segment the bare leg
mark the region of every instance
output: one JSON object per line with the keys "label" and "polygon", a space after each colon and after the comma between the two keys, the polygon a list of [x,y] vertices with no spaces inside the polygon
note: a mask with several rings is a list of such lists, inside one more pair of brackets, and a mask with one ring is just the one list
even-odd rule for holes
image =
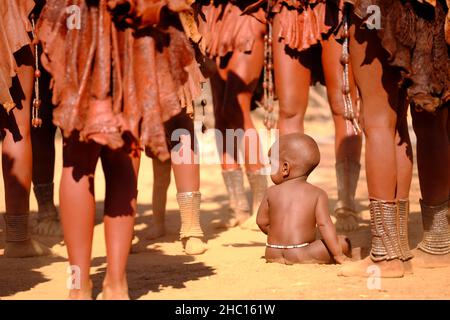
{"label": "bare leg", "polygon": [[[262,26],[262,32],[256,35],[254,48],[250,54],[243,53],[237,50],[229,58],[225,67],[220,66],[223,61],[218,61],[217,72],[212,79],[213,97],[215,108],[216,128],[222,132],[223,138],[221,142],[223,149],[218,151],[222,153],[222,167],[227,188],[230,198],[230,205],[235,215],[227,221],[219,223],[218,227],[232,227],[243,224],[250,216],[248,204],[244,191],[241,168],[238,163],[238,155],[240,143],[243,142],[245,164],[247,172],[258,172],[262,168],[261,159],[260,139],[250,115],[252,95],[257,85],[263,64],[264,51],[263,44],[263,34],[264,26]],[[243,129],[245,133],[243,141],[233,138],[233,149],[226,135],[226,129]],[[251,189],[256,202],[260,199]],[[232,173],[228,171],[236,171]]]}
{"label": "bare leg", "polygon": [[[381,46],[375,31],[369,31],[360,28],[360,24],[352,25],[350,30],[351,36],[350,46],[352,62],[356,81],[361,93],[364,121],[364,127],[366,138],[366,169],[369,197],[389,201],[397,201],[397,190],[403,189],[398,184],[399,176],[398,172],[396,135],[397,121],[397,114],[399,107],[399,91],[397,86],[399,78],[399,74],[387,65],[385,52]],[[386,260],[377,263],[368,257],[360,262],[356,262],[343,267],[341,272],[343,276],[367,275],[367,268],[371,265],[375,265],[380,269],[381,277],[401,277],[404,273],[403,263],[400,259]]]}
{"label": "bare leg", "polygon": [[[344,119],[345,111],[342,89],[343,89],[343,68],[340,62],[340,58],[342,54],[342,47],[332,35],[329,39],[322,41],[322,62],[323,66],[328,98],[332,113],[335,127],[335,144],[336,170],[338,189],[338,204],[335,209],[337,220],[336,227],[341,230],[346,231],[351,231],[358,228],[356,209],[354,201],[359,175],[362,143],[362,136],[355,133],[350,122]],[[356,93],[357,89],[352,74],[353,70],[351,68],[349,73],[353,106],[355,114],[357,104]]]}
{"label": "bare leg", "polygon": [[[189,162],[185,163],[179,163],[175,160],[177,157],[175,147],[172,151],[171,160],[172,158],[172,167],[174,174],[177,190],[177,196],[179,203],[182,223],[180,235],[185,253],[190,255],[201,254],[206,251],[206,244],[202,241],[203,233],[200,224],[200,176],[199,165],[195,160],[196,155],[192,149],[191,141],[187,141],[189,145],[183,144],[183,152],[189,152],[189,157],[183,157]],[[190,127],[189,131],[190,135],[189,139],[194,139],[193,133],[192,120],[186,115],[178,119],[180,127]],[[186,235],[181,233],[186,231]]]}
{"label": "bare leg", "polygon": [[[228,57],[217,60],[217,71],[212,80],[213,99],[215,110],[216,127],[224,133],[226,129],[242,129],[254,138],[251,142],[247,137],[244,143],[244,157],[247,171],[256,171],[261,169],[260,148],[260,144],[259,137],[256,132],[250,113],[252,96],[258,82],[263,67],[264,51],[263,35],[266,27],[261,23],[261,29],[255,35],[255,42],[251,53],[249,54],[236,50]],[[235,169],[239,167],[237,160],[237,153],[232,150],[228,152],[225,138],[222,145],[224,145],[222,167],[225,170]]]}
{"label": "bare leg", "polygon": [[[448,110],[447,108],[444,112],[447,120],[446,123],[447,134],[449,143],[448,151],[449,155],[448,158],[449,162],[448,164],[450,168],[450,115]],[[449,184],[449,192],[448,196],[449,200],[450,200],[450,169],[448,178]],[[450,217],[450,210],[448,215],[447,213],[447,216]],[[450,205],[450,201],[449,202],[449,207]]]}
{"label": "bare leg", "polygon": [[139,165],[139,154],[133,157],[122,150],[113,151],[107,148],[103,148],[101,155],[103,170],[105,174],[106,187],[105,204],[105,214],[104,218],[107,255],[107,269],[105,278],[103,284],[103,299],[129,299],[126,273],[126,269],[128,257],[132,240],[137,201],[137,180]]}
{"label": "bare leg", "polygon": [[49,184],[53,183],[54,177],[55,153],[55,142],[56,126],[52,123],[53,106],[51,102],[52,94],[49,88],[50,86],[50,75],[43,69],[40,81],[40,95],[42,103],[40,110],[40,115],[43,121],[41,128],[32,128],[31,133],[31,138],[33,150],[33,173],[32,180],[35,185]]}
{"label": "bare leg", "polygon": [[[312,60],[309,51],[300,54],[286,48],[282,42],[274,40],[273,44],[273,48],[275,76],[275,85],[280,107],[278,125],[281,135],[296,132],[304,132],[304,116],[306,111],[308,100],[308,96],[311,79],[311,71],[309,67]],[[273,34],[278,34],[280,27],[280,15],[275,15],[273,23]]]}
{"label": "bare leg", "polygon": [[[443,111],[445,114],[446,120],[447,118],[446,125],[447,133],[449,144],[448,151],[449,155],[448,158],[449,162],[448,164],[450,168],[450,115],[448,109],[447,109]],[[449,193],[448,195],[450,201],[450,169],[449,171]],[[450,202],[449,203],[450,205]]]}
{"label": "bare leg", "polygon": [[223,69],[218,66],[215,73],[211,76],[211,86],[213,101],[215,121],[215,127],[221,132],[222,136],[217,138],[216,144],[219,153],[222,157],[221,162],[222,170],[222,174],[229,198],[229,210],[232,216],[220,221],[215,224],[215,228],[230,228],[238,226],[248,219],[250,215],[250,210],[244,186],[243,173],[241,168],[237,160],[238,151],[236,138],[233,142],[235,146],[231,151],[226,136],[226,128],[233,128],[234,124],[229,124],[230,117],[225,110],[224,102],[227,73],[227,69]]}
{"label": "bare leg", "polygon": [[31,137],[33,152],[33,174],[32,179],[34,187],[34,191],[38,204],[38,218],[37,223],[34,227],[33,232],[37,234],[49,236],[62,236],[62,228],[60,224],[58,213],[54,203],[54,186],[53,182],[54,178],[55,152],[55,139],[56,127],[52,121],[53,106],[51,103],[50,80],[50,75],[42,69],[42,75],[40,79],[40,95],[42,103],[40,110],[40,116],[44,122],[40,128],[32,128],[31,133]]}
{"label": "bare leg", "polygon": [[80,272],[80,288],[73,288],[69,294],[69,298],[74,299],[92,299],[92,285],[90,279],[90,270],[95,211],[94,180],[94,176],[96,164],[100,155],[101,146],[93,143],[88,144],[79,142],[76,136],[64,140],[63,155],[63,168],[60,187],[60,202],[61,218],[64,234],[64,239],[67,246],[70,265],[78,268]]}
{"label": "bare leg", "polygon": [[8,115],[3,115],[6,119],[6,128],[2,148],[2,167],[4,179],[5,200],[6,212],[5,218],[11,216],[11,220],[20,219],[20,224],[24,231],[25,236],[23,241],[8,241],[8,235],[5,247],[5,256],[10,257],[25,257],[47,255],[51,253],[49,249],[33,240],[29,239],[27,230],[29,207],[29,198],[31,185],[32,169],[32,155],[30,133],[30,115],[31,101],[34,77],[33,64],[33,55],[30,47],[25,47],[15,54],[16,61],[18,66],[17,77],[13,79],[13,86],[10,91],[16,106]]}
{"label": "bare leg", "polygon": [[[448,152],[442,152],[449,149],[449,141],[446,132],[446,115],[444,110],[438,110],[435,115],[427,112],[417,112],[412,107],[413,124],[417,139],[417,155],[419,179],[422,197],[423,205],[435,207],[443,204],[448,200],[449,178],[449,163]],[[450,254],[433,254],[420,250],[414,250],[414,254],[413,265],[421,267],[442,267],[450,264]],[[439,232],[448,235],[448,225],[443,222],[443,224],[440,228]],[[426,226],[425,213],[422,212],[424,223],[424,230]]]}
{"label": "bare leg", "polygon": [[396,145],[397,178],[396,199],[400,200],[403,199],[409,199],[410,189],[412,180],[413,162],[413,153],[412,146],[409,134],[407,118],[408,105],[409,105],[406,95],[406,90],[401,89],[398,102],[396,133],[395,141]]}
{"label": "bare leg", "polygon": [[149,234],[147,235],[146,239],[150,240],[155,239],[161,237],[165,235],[165,217],[167,197],[167,191],[169,187],[170,183],[171,176],[171,162],[169,161],[162,162],[157,159],[152,159],[153,167],[153,178],[152,205],[153,208],[152,223]]}

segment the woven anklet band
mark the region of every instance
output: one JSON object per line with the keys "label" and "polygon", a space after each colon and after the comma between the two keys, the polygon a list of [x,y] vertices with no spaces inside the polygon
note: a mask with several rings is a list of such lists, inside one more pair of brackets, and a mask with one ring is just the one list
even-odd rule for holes
{"label": "woven anklet band", "polygon": [[28,224],[29,214],[21,214],[17,215],[5,214],[4,217],[6,229],[6,236],[5,238],[6,242],[21,242],[29,240]]}
{"label": "woven anklet band", "polygon": [[420,200],[422,215],[423,226],[424,230],[423,239],[418,246],[419,249],[430,254],[441,255],[450,253],[450,232],[447,219],[448,207],[448,200],[442,204],[437,206],[429,206],[424,203],[423,200]]}
{"label": "woven anklet band", "polygon": [[201,228],[200,221],[200,209],[201,193],[197,191],[198,192],[186,192],[177,194],[177,199],[179,206],[180,210],[181,222],[180,239],[192,237],[203,237],[203,232]]}
{"label": "woven anklet band", "polygon": [[402,260],[408,260],[414,257],[413,256],[410,250],[409,242],[408,221],[410,209],[410,203],[408,199],[402,199],[398,201],[398,213],[399,229],[400,243],[402,254]]}
{"label": "woven anklet band", "polygon": [[372,247],[370,255],[373,261],[377,261],[397,259],[402,257],[400,246],[400,242],[397,219],[397,207],[396,203],[389,202],[378,200],[371,200],[369,205],[370,209],[372,241]]}

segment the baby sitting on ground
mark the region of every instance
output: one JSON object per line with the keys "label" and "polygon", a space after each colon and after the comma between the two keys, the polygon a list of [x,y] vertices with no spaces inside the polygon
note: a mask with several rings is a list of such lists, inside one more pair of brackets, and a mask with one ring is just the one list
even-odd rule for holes
{"label": "baby sitting on ground", "polygon": [[[307,178],[320,162],[320,154],[316,142],[310,137],[304,134],[294,133],[282,136],[274,143],[269,152],[272,170],[271,178],[275,185],[267,190],[259,208],[257,216],[257,224],[262,231],[268,235],[266,245],[265,258],[267,262],[275,262],[284,264],[307,263],[320,263],[324,264],[335,263],[341,264],[351,256],[351,246],[349,241],[346,237],[337,235],[328,210],[328,197],[325,191],[307,182]],[[316,232],[318,226],[322,239],[316,241]]]}

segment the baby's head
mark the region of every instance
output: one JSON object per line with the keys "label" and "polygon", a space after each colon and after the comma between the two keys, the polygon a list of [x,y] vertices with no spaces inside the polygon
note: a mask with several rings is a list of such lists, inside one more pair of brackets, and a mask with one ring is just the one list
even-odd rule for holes
{"label": "baby's head", "polygon": [[272,181],[276,184],[279,184],[287,180],[302,177],[307,178],[312,171],[316,168],[320,161],[320,153],[316,142],[308,135],[297,133],[294,133],[282,136],[274,143],[269,151],[269,155],[272,169],[271,176]]}

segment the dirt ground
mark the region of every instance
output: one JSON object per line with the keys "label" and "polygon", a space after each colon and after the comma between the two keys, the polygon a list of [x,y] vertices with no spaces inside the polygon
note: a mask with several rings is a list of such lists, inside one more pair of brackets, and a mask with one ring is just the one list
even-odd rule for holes
{"label": "dirt ground", "polygon": [[[208,241],[209,250],[203,255],[194,257],[183,255],[178,237],[179,220],[174,182],[170,187],[168,195],[167,216],[168,235],[154,242],[143,240],[152,219],[152,207],[151,203],[152,179],[151,160],[143,156],[139,181],[138,215],[136,223],[136,241],[144,241],[147,246],[147,252],[131,255],[129,259],[128,272],[130,294],[133,299],[450,299],[450,268],[428,270],[416,269],[413,274],[400,279],[383,279],[376,290],[366,278],[345,278],[336,276],[340,266],[330,265],[308,265],[288,266],[266,263],[262,257],[264,253],[265,236],[260,232],[239,229],[219,230],[212,228],[211,221],[227,215],[227,199],[219,165],[204,165],[201,170],[202,222]],[[50,246],[58,256],[50,258],[7,259],[3,257],[4,220],[0,218],[0,299],[65,299],[67,295],[67,252],[63,242],[54,238],[38,238]],[[330,213],[336,201],[336,186],[334,168],[334,150],[333,125],[327,108],[321,99],[312,99],[307,118],[306,131],[318,141],[322,157],[321,163],[309,180],[327,191],[330,198]],[[99,165],[95,180],[95,189],[97,197],[97,216],[91,270],[95,294],[99,292],[105,272],[105,250],[102,219],[103,196],[105,188],[102,170]],[[358,207],[362,212],[361,228],[348,234],[354,246],[365,248],[369,246],[369,219],[364,163],[357,193]],[[422,230],[418,201],[420,197],[417,174],[415,169],[411,192],[410,241],[412,248],[420,241]],[[58,185],[61,171],[61,139],[57,138],[56,185]],[[0,188],[0,212],[4,212],[3,184]],[[31,209],[33,216],[37,209],[36,199],[31,195]],[[261,115],[257,112],[255,118],[261,127]]]}

